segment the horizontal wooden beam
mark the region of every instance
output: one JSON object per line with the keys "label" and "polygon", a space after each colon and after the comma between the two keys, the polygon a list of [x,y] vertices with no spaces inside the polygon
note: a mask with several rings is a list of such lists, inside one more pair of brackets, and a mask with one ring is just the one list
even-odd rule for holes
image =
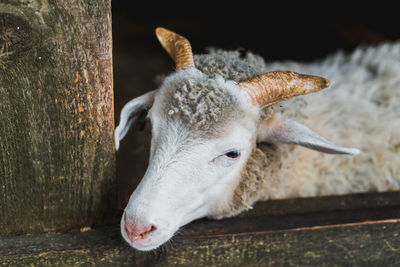
{"label": "horizontal wooden beam", "polygon": [[394,191],[390,192],[381,192],[363,193],[344,195],[331,196],[298,198],[292,199],[271,200],[257,203],[253,209],[239,215],[239,217],[250,217],[272,215],[281,215],[307,213],[325,211],[350,210],[351,209],[365,209],[400,206],[400,191]]}
{"label": "horizontal wooden beam", "polygon": [[130,262],[134,260],[134,254],[132,249],[125,245],[121,239],[118,227],[102,227],[95,230],[85,232],[75,231],[59,234],[54,233],[50,234],[39,234],[9,237],[3,238],[0,242],[0,266],[27,266],[31,265],[38,266],[69,266],[98,264],[102,263],[107,264]]}
{"label": "horizontal wooden beam", "polygon": [[224,235],[206,238],[185,239],[155,261],[151,256],[147,256],[147,263],[157,266],[191,265],[202,266],[225,266],[229,265],[242,266],[273,266],[324,265],[329,266],[336,265],[340,266],[347,265],[374,265],[383,264],[383,266],[400,264],[400,242],[398,235],[400,224],[396,221],[387,221],[378,223],[365,223],[342,225],[335,227],[300,228],[283,231],[271,231]]}
{"label": "horizontal wooden beam", "polygon": [[101,264],[151,266],[225,266],[229,265],[244,266],[277,265],[375,265],[379,264],[390,265],[400,264],[400,208],[394,207],[350,210],[284,215],[276,215],[226,219],[218,221],[202,219],[188,225],[166,245],[154,252],[136,252],[121,239],[119,225],[100,228],[85,232],[76,231],[60,234],[42,234],[2,238],[0,242],[0,266],[40,264],[42,266],[89,264]]}

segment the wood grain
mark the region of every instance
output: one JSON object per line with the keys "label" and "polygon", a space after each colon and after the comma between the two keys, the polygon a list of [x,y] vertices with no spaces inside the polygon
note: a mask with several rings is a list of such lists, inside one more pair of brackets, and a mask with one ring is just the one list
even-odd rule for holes
{"label": "wood grain", "polygon": [[28,236],[18,236],[3,238],[0,243],[0,266],[27,265],[54,266],[85,266],[92,265],[106,266],[110,265],[119,266],[314,266],[395,266],[400,264],[400,210],[396,207],[385,208],[348,210],[333,212],[308,213],[296,215],[276,215],[245,218],[235,218],[218,221],[200,220],[187,226],[167,244],[153,252],[137,252],[130,247],[121,239],[119,225],[103,227],[86,232],[75,231],[62,234],[36,234]]}
{"label": "wood grain", "polygon": [[111,22],[111,0],[97,1],[84,0],[74,1],[38,1],[9,0],[0,2],[0,226],[0,235],[44,231],[58,231],[81,226],[114,222],[115,194],[114,196],[115,158],[113,139],[114,122],[113,117]]}

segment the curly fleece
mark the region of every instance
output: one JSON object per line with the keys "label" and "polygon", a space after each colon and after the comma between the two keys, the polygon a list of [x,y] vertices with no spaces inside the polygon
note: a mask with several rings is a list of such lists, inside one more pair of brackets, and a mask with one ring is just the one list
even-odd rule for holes
{"label": "curly fleece", "polygon": [[241,113],[236,104],[236,99],[223,87],[226,87],[225,82],[221,76],[211,77],[193,69],[189,80],[185,76],[180,79],[178,74],[170,79],[167,78],[164,83],[166,104],[164,102],[164,114],[168,114],[167,119],[177,118],[187,126],[191,131],[204,131],[211,133],[211,129],[221,128],[224,121],[227,121],[229,117],[235,116]]}
{"label": "curly fleece", "polygon": [[277,112],[306,125],[331,141],[340,145],[358,147],[363,151],[359,156],[341,156],[325,154],[302,147],[290,145],[269,146],[259,144],[254,150],[241,174],[240,181],[230,204],[222,210],[218,218],[232,216],[252,207],[255,202],[261,200],[348,194],[352,193],[400,190],[400,74],[400,42],[390,44],[385,44],[374,47],[362,47],[349,54],[339,52],[323,60],[311,63],[279,62],[265,63],[261,57],[249,53],[241,58],[239,53],[213,50],[210,54],[195,56],[196,68],[210,75],[214,73],[239,82],[258,74],[276,70],[288,70],[322,76],[331,80],[331,86],[319,93],[298,97],[275,105],[263,111],[262,118],[269,117],[271,113]]}

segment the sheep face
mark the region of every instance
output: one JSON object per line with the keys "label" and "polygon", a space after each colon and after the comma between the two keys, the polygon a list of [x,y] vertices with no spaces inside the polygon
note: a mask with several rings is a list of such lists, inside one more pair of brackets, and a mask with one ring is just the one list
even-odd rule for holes
{"label": "sheep face", "polygon": [[[181,36],[164,29],[157,29],[158,38],[176,63],[177,71],[166,78],[160,88],[132,100],[125,105],[121,112],[120,123],[115,131],[116,147],[136,120],[143,109],[150,108],[148,115],[152,125],[152,136],[150,162],[144,177],[130,198],[121,220],[121,233],[125,240],[133,247],[140,250],[150,250],[156,248],[171,238],[180,227],[198,218],[206,216],[217,218],[234,215],[245,209],[234,200],[234,195],[242,181],[246,179],[244,173],[258,161],[249,159],[258,157],[253,152],[257,142],[298,144],[327,153],[356,154],[359,150],[335,146],[306,127],[296,122],[282,118],[268,106],[295,96],[315,92],[328,86],[329,82],[324,78],[285,71],[279,71],[262,74],[240,82],[221,76],[224,72],[209,72],[196,69],[189,42]],[[231,66],[223,61],[225,57],[218,61],[225,66]],[[210,67],[203,69],[214,69]]]}
{"label": "sheep face", "polygon": [[[258,109],[249,104],[249,100],[232,81],[226,81],[220,77],[211,78],[195,69],[188,69],[177,73],[167,78],[155,97],[153,105],[148,114],[152,125],[151,155],[147,172],[130,199],[121,222],[122,235],[131,246],[141,250],[154,249],[166,241],[183,225],[195,219],[220,213],[231,201],[233,192],[239,181],[240,172],[247,160],[255,143],[258,123]],[[141,228],[148,229],[150,225],[154,226],[154,230],[137,239],[130,238],[125,223]]]}

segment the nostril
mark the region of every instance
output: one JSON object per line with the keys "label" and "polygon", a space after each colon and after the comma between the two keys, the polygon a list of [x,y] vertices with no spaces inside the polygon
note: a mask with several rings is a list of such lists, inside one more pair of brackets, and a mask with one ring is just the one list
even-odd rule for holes
{"label": "nostril", "polygon": [[149,234],[157,229],[156,228],[154,225],[150,225],[145,228],[143,228],[143,229],[139,234],[141,238],[143,238],[148,234]]}
{"label": "nostril", "polygon": [[142,239],[146,238],[147,235],[156,230],[156,228],[154,225],[150,225],[145,227],[142,227],[126,225],[125,229],[129,239],[133,242],[133,241]]}
{"label": "nostril", "polygon": [[156,226],[152,225],[151,224],[150,228],[147,233],[150,233],[156,230],[157,229]]}
{"label": "nostril", "polygon": [[144,226],[135,225],[127,220],[125,216],[125,230],[128,237],[132,242],[136,240],[144,239],[146,236],[157,229],[155,225],[151,224],[148,225],[143,227]]}

